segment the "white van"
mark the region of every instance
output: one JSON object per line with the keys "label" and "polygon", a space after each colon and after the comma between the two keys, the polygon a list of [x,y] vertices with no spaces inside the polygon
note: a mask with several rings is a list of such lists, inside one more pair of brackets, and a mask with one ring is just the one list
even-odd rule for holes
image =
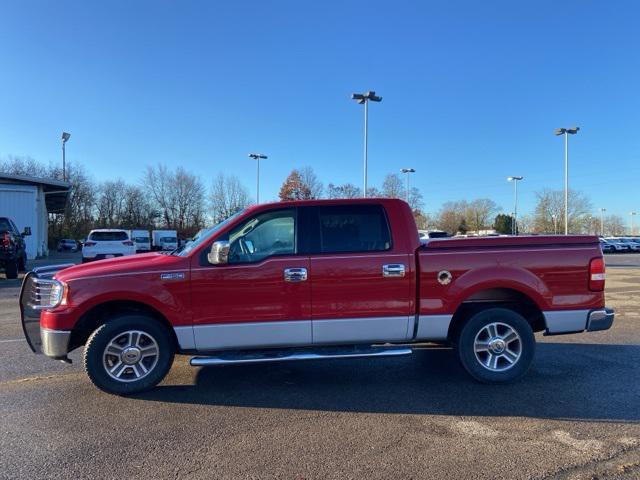
{"label": "white van", "polygon": [[170,251],[178,248],[177,230],[153,230],[152,232],[153,250],[168,250]]}
{"label": "white van", "polygon": [[151,249],[151,238],[148,230],[130,230],[130,238],[135,243],[136,253],[141,252],[149,252]]}

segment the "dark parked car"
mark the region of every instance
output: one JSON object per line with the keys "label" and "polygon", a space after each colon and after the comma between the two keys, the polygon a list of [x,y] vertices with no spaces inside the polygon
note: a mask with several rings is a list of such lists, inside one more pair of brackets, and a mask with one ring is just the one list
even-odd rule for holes
{"label": "dark parked car", "polygon": [[63,239],[58,242],[57,249],[58,252],[68,251],[75,252],[79,250],[78,244],[75,240],[71,239]]}
{"label": "dark parked car", "polygon": [[4,217],[0,217],[0,268],[5,270],[6,279],[14,279],[18,277],[18,272],[26,270],[26,262],[27,258],[24,237],[31,234],[30,227],[26,227],[23,233],[21,234],[15,224],[10,218]]}

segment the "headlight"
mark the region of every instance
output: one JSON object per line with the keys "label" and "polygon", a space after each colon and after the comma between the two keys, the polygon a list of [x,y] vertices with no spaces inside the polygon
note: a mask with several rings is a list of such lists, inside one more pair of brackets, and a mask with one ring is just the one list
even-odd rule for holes
{"label": "headlight", "polygon": [[62,304],[66,303],[67,285],[60,281],[53,279],[44,279],[32,278],[31,293],[31,301],[29,302],[29,306],[34,309],[39,310],[52,309]]}

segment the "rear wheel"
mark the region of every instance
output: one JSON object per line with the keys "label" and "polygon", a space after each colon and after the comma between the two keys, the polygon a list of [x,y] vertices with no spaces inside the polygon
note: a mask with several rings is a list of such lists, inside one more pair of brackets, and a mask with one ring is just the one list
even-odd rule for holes
{"label": "rear wheel", "polygon": [[109,393],[124,395],[145,391],[154,387],[166,376],[173,362],[175,348],[171,337],[166,327],[152,318],[142,315],[123,315],[101,326],[92,334],[86,344],[83,359],[84,368],[91,381],[100,389]]}
{"label": "rear wheel", "polygon": [[477,380],[484,383],[505,383],[514,381],[522,377],[528,370],[533,360],[535,351],[535,338],[531,327],[524,317],[512,310],[501,308],[491,308],[477,313],[470,318],[461,330],[457,345],[458,356],[465,369]]}
{"label": "rear wheel", "polygon": [[5,274],[7,279],[16,279],[18,276],[18,261],[17,259],[15,260],[8,260],[5,265]]}

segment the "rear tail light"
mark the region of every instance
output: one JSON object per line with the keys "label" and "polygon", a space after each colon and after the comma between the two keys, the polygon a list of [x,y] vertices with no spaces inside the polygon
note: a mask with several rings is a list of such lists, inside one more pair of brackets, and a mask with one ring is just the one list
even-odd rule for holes
{"label": "rear tail light", "polygon": [[132,241],[128,240],[127,241],[123,241],[122,243],[127,246],[132,246],[134,245]]}
{"label": "rear tail light", "polygon": [[88,247],[92,247],[96,245],[96,242],[95,242],[88,241],[84,243],[84,246]]}
{"label": "rear tail light", "polygon": [[3,233],[2,242],[3,247],[8,248],[11,246],[11,241],[10,234],[7,232]]}
{"label": "rear tail light", "polygon": [[605,280],[606,276],[605,269],[605,263],[603,257],[593,258],[590,263],[589,274],[589,289],[592,291],[603,291],[605,286]]}

